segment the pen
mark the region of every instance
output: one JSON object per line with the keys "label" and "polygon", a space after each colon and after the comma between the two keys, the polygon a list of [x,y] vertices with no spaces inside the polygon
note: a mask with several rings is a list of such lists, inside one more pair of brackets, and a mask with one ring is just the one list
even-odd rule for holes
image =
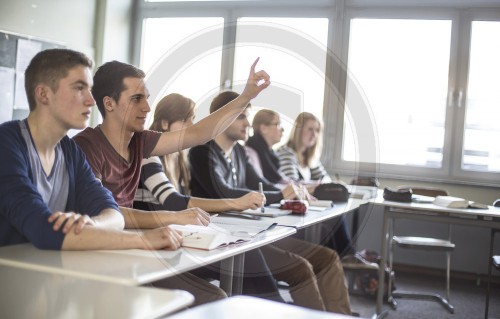
{"label": "pen", "polygon": [[[264,194],[263,190],[263,186],[262,182],[259,182],[259,191],[263,196]],[[261,213],[264,213],[265,211],[264,205],[262,205],[261,208]]]}

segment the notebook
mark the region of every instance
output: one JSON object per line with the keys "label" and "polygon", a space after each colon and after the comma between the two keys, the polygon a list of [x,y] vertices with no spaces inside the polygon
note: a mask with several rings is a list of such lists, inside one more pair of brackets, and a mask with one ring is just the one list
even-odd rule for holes
{"label": "notebook", "polygon": [[274,207],[265,207],[264,213],[263,211],[262,213],[260,208],[254,210],[248,209],[241,212],[243,214],[258,216],[267,217],[276,217],[288,215],[292,213],[292,211],[288,210],[284,210]]}

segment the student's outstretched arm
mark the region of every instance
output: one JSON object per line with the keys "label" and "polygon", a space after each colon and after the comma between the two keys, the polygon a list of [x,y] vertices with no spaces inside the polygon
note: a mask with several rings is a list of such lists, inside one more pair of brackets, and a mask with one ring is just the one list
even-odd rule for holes
{"label": "student's outstretched arm", "polygon": [[230,102],[220,109],[199,121],[195,124],[182,130],[167,132],[163,132],[158,142],[151,155],[165,155],[198,145],[205,143],[214,138],[225,130],[247,106],[251,99],[255,98],[258,94],[270,85],[270,77],[263,69],[255,73],[255,67],[259,59],[256,60],[251,67],[250,74],[243,92],[237,98]]}
{"label": "student's outstretched arm", "polygon": [[120,249],[140,249],[157,250],[162,249],[171,250],[175,250],[179,248],[182,242],[182,236],[176,231],[168,227],[163,227],[142,232],[130,232],[100,227],[86,226],[78,236],[73,232],[69,232],[65,237],[61,249],[64,250],[88,250],[111,249],[117,250]]}
{"label": "student's outstretched arm", "polygon": [[201,209],[196,207],[177,212],[167,211],[146,211],[124,207],[119,207],[125,219],[125,229],[150,229],[173,224],[178,224],[182,225],[187,224],[200,225],[207,226],[210,222],[210,215]]}

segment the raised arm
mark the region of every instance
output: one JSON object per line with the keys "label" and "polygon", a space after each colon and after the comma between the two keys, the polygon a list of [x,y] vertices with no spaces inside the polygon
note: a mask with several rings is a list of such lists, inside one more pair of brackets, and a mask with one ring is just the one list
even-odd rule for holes
{"label": "raised arm", "polygon": [[258,94],[270,85],[270,79],[268,74],[262,70],[255,73],[255,67],[259,59],[256,59],[252,65],[246,85],[242,93],[235,99],[217,111],[204,118],[195,124],[182,130],[167,132],[163,132],[158,142],[151,155],[165,155],[201,144],[205,143],[214,138],[226,129],[246,107],[251,99],[255,98]]}

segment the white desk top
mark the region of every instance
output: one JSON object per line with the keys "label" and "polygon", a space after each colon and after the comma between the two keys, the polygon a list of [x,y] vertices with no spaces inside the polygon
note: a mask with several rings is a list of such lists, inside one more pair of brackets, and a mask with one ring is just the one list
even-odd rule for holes
{"label": "white desk top", "polygon": [[468,219],[479,219],[488,221],[491,220],[500,220],[500,207],[488,206],[488,209],[464,208],[448,208],[432,204],[433,203],[417,203],[413,202],[409,203],[397,202],[385,200],[380,196],[375,199],[371,200],[370,203],[379,206],[420,211],[424,211],[428,214],[433,213],[437,215],[446,215],[452,217],[456,217]]}
{"label": "white desk top", "polygon": [[73,277],[53,274],[5,266],[0,266],[0,278],[2,294],[0,301],[0,310],[2,318],[48,318],[52,319],[63,318],[118,318],[154,318],[174,312],[191,304],[194,300],[192,295],[183,291],[141,287],[132,287],[81,279]]}
{"label": "white desk top", "polygon": [[307,227],[341,215],[358,207],[369,202],[367,199],[356,199],[350,198],[348,202],[340,203],[335,203],[334,207],[330,208],[325,208],[324,210],[320,211],[309,209],[306,214],[302,215],[298,214],[293,214],[276,217],[262,217],[258,220],[250,220],[234,217],[220,215],[214,218],[213,222],[220,226],[225,224],[242,225],[270,224],[275,222],[281,225],[293,226],[299,229]]}
{"label": "white desk top", "polygon": [[209,264],[240,254],[286,237],[295,233],[295,229],[278,227],[261,235],[251,241],[236,245],[232,245],[228,247],[209,251],[184,248],[174,251],[117,250],[113,251],[54,251],[40,250],[29,244],[25,244],[0,247],[0,265],[4,265],[46,272],[127,285],[139,285],[170,277]]}
{"label": "white desk top", "polygon": [[196,307],[176,314],[167,318],[172,319],[193,319],[206,318],[229,319],[254,319],[263,318],[286,319],[345,319],[354,317],[331,313],[318,311],[296,306],[248,296],[236,296]]}

